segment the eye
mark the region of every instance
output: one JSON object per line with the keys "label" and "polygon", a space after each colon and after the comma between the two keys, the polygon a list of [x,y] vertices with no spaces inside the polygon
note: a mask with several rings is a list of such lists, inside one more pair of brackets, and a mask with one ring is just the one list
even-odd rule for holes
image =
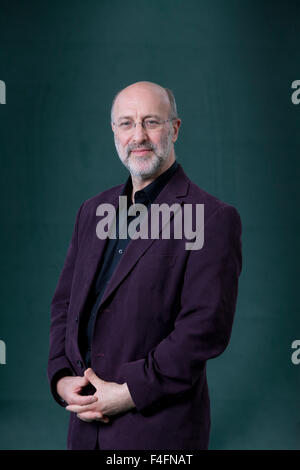
{"label": "eye", "polygon": [[132,124],[131,121],[123,121],[118,125],[121,127],[128,127]]}
{"label": "eye", "polygon": [[156,120],[152,119],[148,119],[145,121],[145,125],[151,127],[155,127],[159,125],[159,122]]}

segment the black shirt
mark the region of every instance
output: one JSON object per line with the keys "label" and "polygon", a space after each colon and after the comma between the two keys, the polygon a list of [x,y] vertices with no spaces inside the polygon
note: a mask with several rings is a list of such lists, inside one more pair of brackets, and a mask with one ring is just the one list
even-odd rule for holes
{"label": "black shirt", "polygon": [[[88,314],[84,317],[80,326],[81,332],[79,339],[81,352],[87,367],[90,367],[91,351],[91,345],[95,321],[99,307],[104,291],[112,276],[120,260],[123,255],[130,240],[129,236],[125,239],[119,238],[119,218],[117,209],[116,214],[116,239],[108,238],[100,267],[90,294],[90,302],[91,309]],[[149,208],[165,185],[176,171],[178,167],[176,160],[170,167],[151,183],[135,193],[134,198],[135,204],[139,203],[144,205]],[[132,180],[130,175],[125,184],[124,190],[121,195],[127,196],[127,210],[132,204]],[[134,218],[138,217],[137,216],[127,216],[127,227]]]}

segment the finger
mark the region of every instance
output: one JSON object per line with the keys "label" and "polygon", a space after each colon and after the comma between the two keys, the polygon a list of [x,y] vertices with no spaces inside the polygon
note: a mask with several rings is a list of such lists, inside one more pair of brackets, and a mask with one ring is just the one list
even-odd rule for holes
{"label": "finger", "polygon": [[77,417],[81,420],[85,422],[91,422],[95,420],[92,418],[83,417],[86,415],[82,414],[77,414]]}
{"label": "finger", "polygon": [[85,370],[84,375],[92,385],[96,388],[102,383],[105,383],[105,381],[98,377],[95,373],[92,368],[89,368]]}
{"label": "finger", "polygon": [[85,395],[85,396],[73,393],[70,397],[69,401],[69,405],[78,405],[83,406],[95,403],[98,399],[95,395]]}
{"label": "finger", "polygon": [[94,420],[92,419],[87,419],[83,418],[79,415],[77,415],[79,419],[80,419],[85,422],[91,422]]}
{"label": "finger", "polygon": [[104,417],[102,418],[96,418],[95,421],[100,421],[106,423],[110,422],[109,421],[109,418],[108,417]]}
{"label": "finger", "polygon": [[78,379],[78,384],[80,387],[84,387],[84,386],[88,385],[89,381],[88,380],[85,376],[79,376]]}
{"label": "finger", "polygon": [[94,407],[94,403],[93,403],[89,405],[85,405],[69,404],[66,408],[66,410],[76,413],[81,413],[89,411],[95,411]]}
{"label": "finger", "polygon": [[90,422],[95,420],[98,421],[105,422],[105,423],[109,422],[109,418],[107,416],[103,416],[100,412],[85,412],[83,413],[78,413],[77,416],[80,419],[84,421]]}
{"label": "finger", "polygon": [[76,386],[75,386],[73,391],[76,393],[80,393],[82,389],[82,388],[86,387],[89,383],[88,379],[84,376],[78,376],[76,382]]}

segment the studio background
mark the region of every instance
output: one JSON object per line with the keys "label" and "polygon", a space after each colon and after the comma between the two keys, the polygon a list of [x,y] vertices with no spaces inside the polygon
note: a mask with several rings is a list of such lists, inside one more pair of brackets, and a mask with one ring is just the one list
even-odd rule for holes
{"label": "studio background", "polygon": [[235,319],[230,344],[224,353],[207,364],[211,403],[212,426],[210,449],[300,449],[299,365],[291,363],[291,343],[300,337],[298,296],[299,286],[299,147],[300,107],[291,102],[291,83],[300,77],[299,47],[300,37],[300,5],[298,1],[176,0],[104,0],[0,1],[0,79],[6,83],[6,105],[0,105],[1,203],[1,294],[0,339],[6,342],[6,364],[0,365],[0,449],[66,449],[68,413],[54,402],[49,391],[46,373],[49,340],[50,304],[63,263],[78,208],[85,199],[126,180],[127,174],[115,151],[110,124],[111,99],[121,88],[140,80],[154,81],[173,90],[182,124],[175,148],[178,160],[189,177],[202,188],[238,209],[242,220],[243,267]]}

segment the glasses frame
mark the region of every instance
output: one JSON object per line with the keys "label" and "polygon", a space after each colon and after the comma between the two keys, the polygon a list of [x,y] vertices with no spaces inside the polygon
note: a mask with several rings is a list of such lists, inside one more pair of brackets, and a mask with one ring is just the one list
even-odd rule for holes
{"label": "glasses frame", "polygon": [[[161,128],[155,129],[147,129],[145,126],[145,121],[148,119],[152,119],[148,117],[146,119],[145,117],[142,121],[138,122],[133,121],[133,127],[122,132],[131,132],[136,128],[137,124],[140,124],[143,128],[144,130],[149,131],[159,130]],[[177,119],[176,117],[173,117],[159,122],[160,126],[161,124],[163,125],[167,122],[171,122]],[[113,120],[112,123],[118,130],[119,132],[121,129],[119,126],[121,125],[115,122]]]}

